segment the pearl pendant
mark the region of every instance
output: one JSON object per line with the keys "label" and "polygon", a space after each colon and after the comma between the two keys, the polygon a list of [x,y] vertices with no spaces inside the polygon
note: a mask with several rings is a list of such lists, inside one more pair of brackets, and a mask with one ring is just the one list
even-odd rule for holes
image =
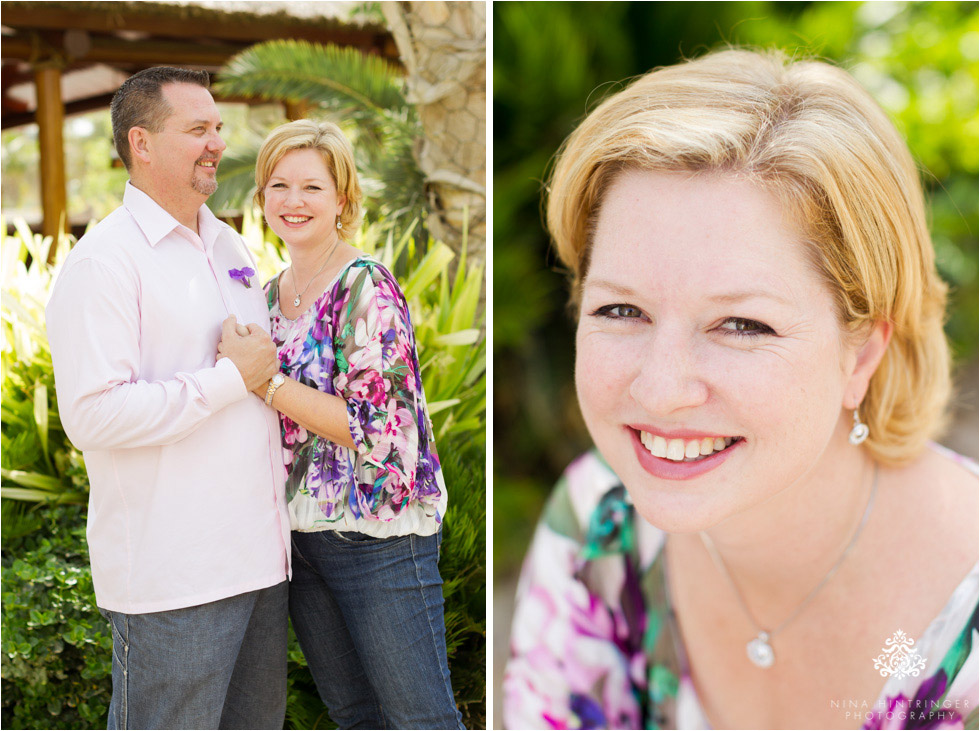
{"label": "pearl pendant", "polygon": [[769,643],[769,635],[765,632],[760,632],[758,636],[746,644],[746,649],[748,657],[753,664],[760,668],[768,668],[773,665],[775,658],[773,649]]}
{"label": "pearl pendant", "polygon": [[296,307],[300,306],[301,299],[300,295],[297,295],[293,301],[293,305]]}

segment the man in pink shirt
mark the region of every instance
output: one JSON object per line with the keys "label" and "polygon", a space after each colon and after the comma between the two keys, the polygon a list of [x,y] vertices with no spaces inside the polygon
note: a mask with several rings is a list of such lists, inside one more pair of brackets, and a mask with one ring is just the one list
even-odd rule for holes
{"label": "man in pink shirt", "polygon": [[[286,694],[287,587],[290,539],[278,418],[251,390],[278,371],[276,352],[269,342],[269,315],[250,253],[234,230],[219,221],[203,204],[216,188],[216,168],[224,149],[219,112],[208,90],[207,73],[155,67],[132,76],[116,93],[111,108],[115,145],[130,174],[121,206],[83,237],[72,250],[55,285],[46,313],[62,423],[71,441],[83,451],[90,480],[88,536],[97,605],[113,627],[113,691],[108,728],[283,728]],[[231,348],[218,360],[216,346],[224,333]]]}

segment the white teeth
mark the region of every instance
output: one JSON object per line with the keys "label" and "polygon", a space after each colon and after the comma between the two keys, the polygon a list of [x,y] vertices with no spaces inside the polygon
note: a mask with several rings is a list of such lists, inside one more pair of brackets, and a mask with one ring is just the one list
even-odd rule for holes
{"label": "white teeth", "polygon": [[665,438],[655,435],[652,439],[652,446],[648,445],[648,447],[654,456],[662,458],[666,458],[667,454],[667,442]]}
{"label": "white teeth", "polygon": [[674,439],[668,440],[661,436],[643,431],[639,431],[641,443],[656,457],[663,458],[676,462],[685,461],[696,461],[728,448],[738,437],[707,437],[692,440]]}
{"label": "white teeth", "polygon": [[678,439],[674,439],[667,442],[667,451],[666,458],[675,461],[683,460],[685,456],[685,446],[683,440]]}
{"label": "white teeth", "polygon": [[288,222],[297,223],[301,223],[307,221],[311,217],[305,216],[283,216],[284,220]]}
{"label": "white teeth", "polygon": [[205,167],[209,167],[213,168],[214,166],[214,162],[212,161],[202,161],[198,164]]}

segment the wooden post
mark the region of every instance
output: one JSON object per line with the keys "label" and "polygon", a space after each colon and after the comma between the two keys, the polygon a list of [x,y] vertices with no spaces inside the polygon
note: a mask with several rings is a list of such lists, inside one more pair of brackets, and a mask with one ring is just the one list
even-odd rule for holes
{"label": "wooden post", "polygon": [[61,93],[61,67],[55,62],[49,61],[35,65],[35,81],[37,96],[36,120],[39,128],[41,199],[43,215],[42,235],[56,237],[67,225],[67,201],[65,163],[63,137],[64,105]]}

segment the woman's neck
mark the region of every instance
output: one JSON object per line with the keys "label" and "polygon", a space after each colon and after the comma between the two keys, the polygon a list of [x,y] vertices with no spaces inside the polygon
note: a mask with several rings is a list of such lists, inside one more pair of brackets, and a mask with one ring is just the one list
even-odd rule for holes
{"label": "woman's neck", "polygon": [[304,284],[309,281],[323,268],[329,268],[328,259],[335,260],[339,249],[343,247],[343,243],[335,234],[319,246],[311,247],[294,247],[287,244],[287,249],[289,253],[292,271],[298,281]]}
{"label": "woman's neck", "polygon": [[[729,574],[748,603],[757,611],[764,605],[771,616],[758,616],[761,622],[793,611],[837,563],[858,529],[867,506],[875,471],[873,461],[863,449],[848,445],[845,432],[835,433],[819,463],[794,483],[765,502],[729,518],[706,531],[721,557]],[[682,536],[688,550],[708,552],[697,533]]]}

